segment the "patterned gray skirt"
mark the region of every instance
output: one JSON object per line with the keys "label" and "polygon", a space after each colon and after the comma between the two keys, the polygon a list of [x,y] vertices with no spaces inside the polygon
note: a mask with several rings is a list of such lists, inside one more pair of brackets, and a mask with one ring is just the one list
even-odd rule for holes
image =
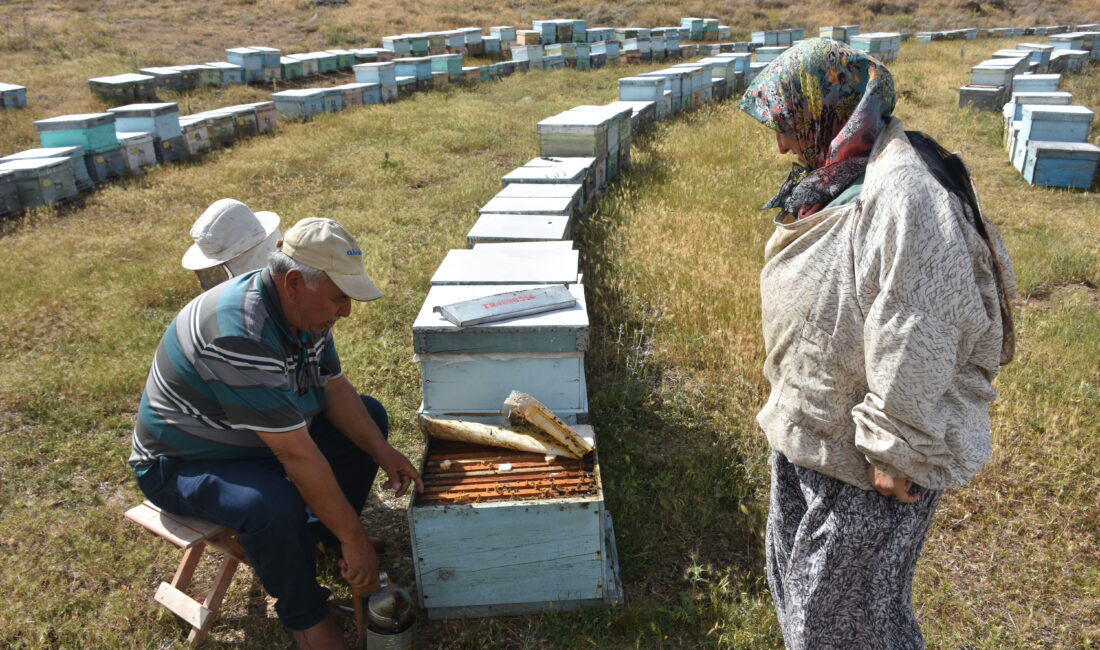
{"label": "patterned gray skirt", "polygon": [[916,563],[941,493],[916,487],[921,496],[915,503],[906,504],[790,463],[783,455],[773,451],[771,489],[766,538],[767,579],[788,650],[918,650],[924,647],[922,634],[912,610],[911,587]]}

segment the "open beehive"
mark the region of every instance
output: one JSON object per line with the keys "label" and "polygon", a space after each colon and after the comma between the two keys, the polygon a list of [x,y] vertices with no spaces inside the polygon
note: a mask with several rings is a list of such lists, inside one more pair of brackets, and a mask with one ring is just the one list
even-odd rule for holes
{"label": "open beehive", "polygon": [[[494,616],[606,606],[623,602],[612,525],[605,506],[596,453],[573,459],[429,438],[422,471],[426,491],[417,495],[408,512],[420,603],[430,618]],[[592,427],[576,426],[577,431],[591,440]]]}

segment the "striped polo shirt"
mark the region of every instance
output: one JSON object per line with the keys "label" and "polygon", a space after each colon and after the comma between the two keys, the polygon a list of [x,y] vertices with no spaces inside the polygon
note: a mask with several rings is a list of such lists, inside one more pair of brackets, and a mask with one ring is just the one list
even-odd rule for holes
{"label": "striped polo shirt", "polygon": [[194,459],[237,459],[269,457],[273,454],[255,432],[280,433],[306,427],[310,418],[323,409],[326,383],[343,374],[331,332],[292,334],[282,310],[270,271],[262,269],[229,280],[195,298],[179,312],[167,329],[158,346],[141,399],[129,463],[137,474],[142,474],[160,456]]}

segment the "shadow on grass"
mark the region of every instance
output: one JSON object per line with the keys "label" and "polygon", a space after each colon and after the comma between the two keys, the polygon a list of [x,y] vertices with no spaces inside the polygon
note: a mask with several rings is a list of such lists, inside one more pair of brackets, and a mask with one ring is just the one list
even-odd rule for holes
{"label": "shadow on grass", "polygon": [[676,630],[683,636],[672,644],[716,645],[713,632],[731,612],[732,601],[747,597],[757,609],[768,602],[764,580],[762,535],[765,509],[759,496],[760,480],[749,475],[748,464],[730,440],[755,433],[729,429],[741,426],[722,421],[707,407],[706,389],[695,388],[674,368],[665,366],[652,352],[661,329],[660,305],[643,304],[624,281],[624,267],[661,260],[623,260],[616,242],[630,223],[632,188],[668,182],[672,170],[661,156],[647,153],[655,138],[643,137],[632,145],[641,154],[617,185],[623,190],[601,203],[595,214],[578,225],[574,235],[581,251],[591,332],[586,368],[591,420],[597,432],[605,493],[614,521],[628,607],[619,618],[622,626],[629,628],[635,616],[651,617],[663,631]]}

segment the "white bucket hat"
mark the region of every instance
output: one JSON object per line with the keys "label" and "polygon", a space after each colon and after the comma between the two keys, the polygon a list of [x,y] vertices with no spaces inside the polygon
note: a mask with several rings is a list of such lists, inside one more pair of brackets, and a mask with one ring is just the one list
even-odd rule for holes
{"label": "white bucket hat", "polygon": [[279,227],[280,217],[274,212],[260,211],[255,213],[240,201],[226,198],[214,202],[200,216],[191,228],[190,234],[194,242],[182,258],[182,267],[191,270],[200,270],[228,262],[263,242]]}

